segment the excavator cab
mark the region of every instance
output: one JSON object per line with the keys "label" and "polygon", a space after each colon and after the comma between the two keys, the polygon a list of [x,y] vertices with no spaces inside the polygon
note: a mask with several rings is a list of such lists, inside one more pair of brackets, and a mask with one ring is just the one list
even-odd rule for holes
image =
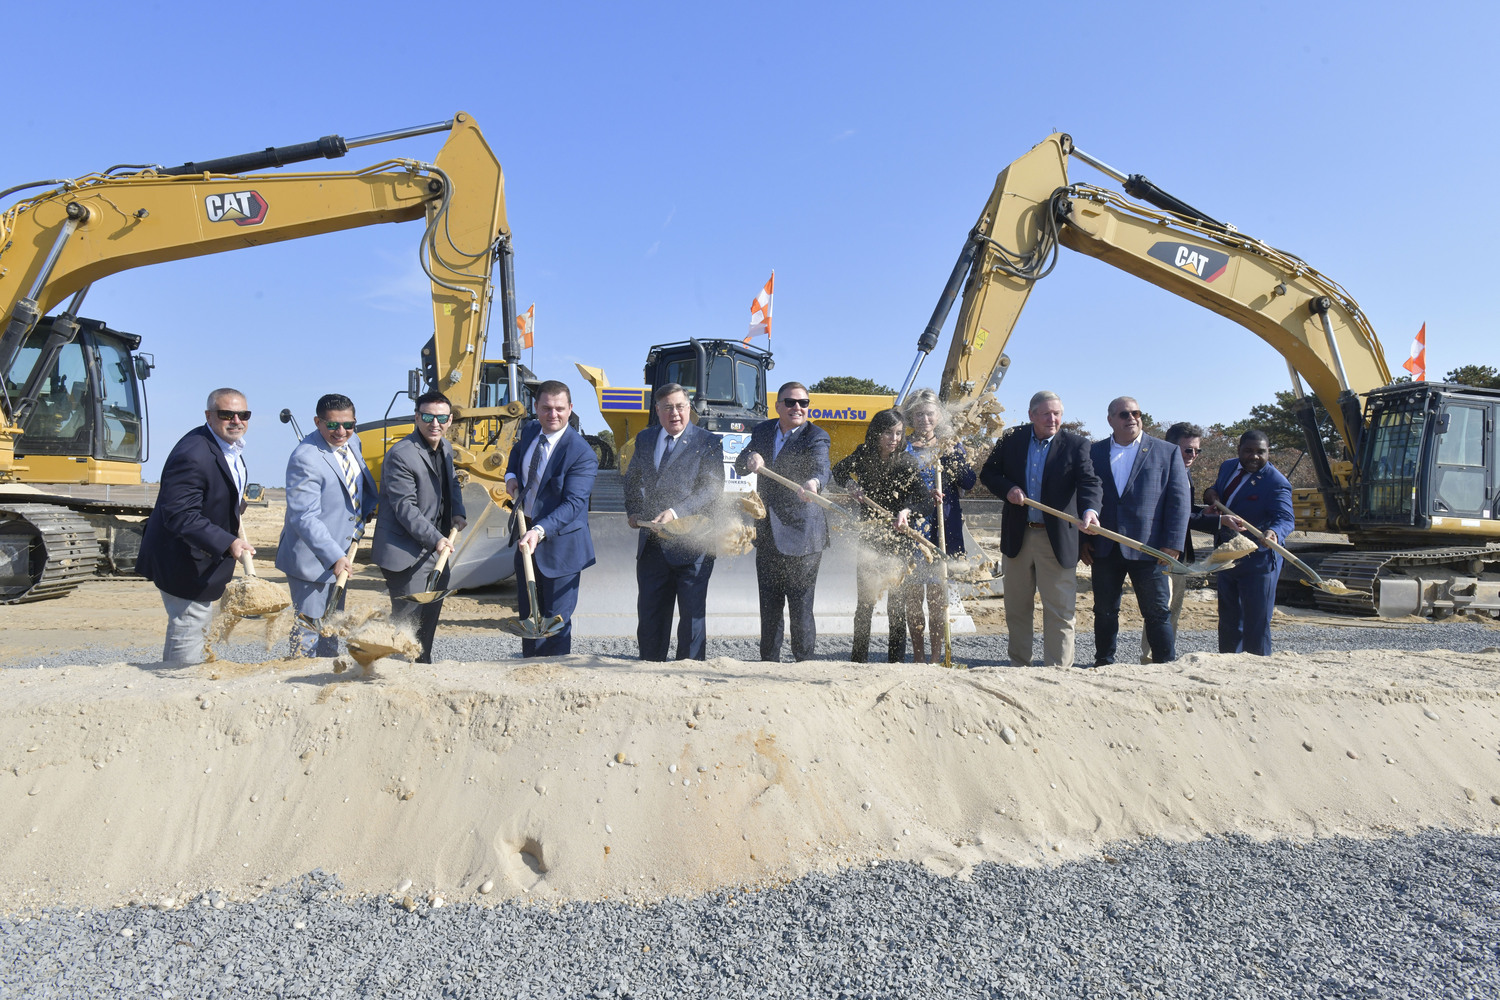
{"label": "excavator cab", "polygon": [[16,445],[16,456],[28,468],[17,477],[24,482],[55,483],[140,483],[139,465],[147,459],[145,379],[155,365],[149,355],[136,353],[141,337],[108,328],[103,321],[78,319],[78,333],[59,348],[49,370],[38,376],[34,369],[44,356],[54,320],[47,317],[27,336],[4,383],[12,414],[21,408],[23,433]]}

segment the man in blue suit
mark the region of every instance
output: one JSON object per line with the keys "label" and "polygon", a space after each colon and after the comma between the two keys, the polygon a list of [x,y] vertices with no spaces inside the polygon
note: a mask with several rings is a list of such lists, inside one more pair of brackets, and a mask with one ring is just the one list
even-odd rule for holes
{"label": "man in blue suit", "polygon": [[588,524],[589,499],[598,470],[598,459],[582,435],[568,425],[572,412],[570,388],[564,383],[550,379],[537,386],[537,422],[528,424],[509,455],[505,477],[507,492],[526,514],[528,530],[517,537],[517,523],[512,524],[512,538],[517,543],[516,568],[522,618],[533,615],[522,564],[522,550],[532,553],[541,616],[561,616],[566,624],[559,634],[542,640],[522,639],[523,657],[563,655],[571,651],[571,619],[577,603],[580,573],[596,561]]}
{"label": "man in blue suit", "polygon": [[[1090,459],[1103,484],[1099,526],[1145,543],[1178,559],[1190,515],[1191,485],[1177,446],[1143,433],[1142,412],[1135,398],[1121,397],[1110,402],[1107,418],[1113,434],[1091,446]],[[1130,578],[1143,619],[1154,663],[1175,660],[1175,637],[1170,618],[1171,590],[1165,567],[1153,558],[1096,534],[1085,540],[1081,555],[1091,565],[1094,603],[1095,667],[1114,663],[1119,629],[1119,613],[1125,578]]]}
{"label": "man in blue suit", "polygon": [[[315,427],[293,450],[286,471],[286,515],[274,564],[285,573],[295,609],[307,619],[320,619],[327,610],[337,575],[354,571],[347,551],[360,534],[364,522],[374,517],[379,493],[363,459],[356,429],[355,404],[346,396],[337,393],[324,395],[317,401]],[[316,629],[297,623],[291,634],[292,656],[332,657],[338,654],[338,636],[322,636]],[[339,593],[337,610],[343,610],[344,592]]]}
{"label": "man in blue suit", "polygon": [[756,485],[769,516],[756,524],[756,565],[760,603],[760,652],[762,660],[779,661],[783,638],[783,606],[789,609],[793,659],[800,661],[814,657],[816,632],[813,609],[816,581],[823,550],[831,544],[824,510],[813,502],[811,495],[818,493],[830,478],[830,436],[809,421],[810,397],[807,388],[798,382],[788,382],[777,391],[778,418],[757,425],[746,448],[736,458],[736,468],[742,475],[755,473],[764,466],[802,486],[795,491],[767,479]]}
{"label": "man in blue suit", "polygon": [[691,423],[689,395],[680,384],[669,383],[658,388],[654,395],[658,423],[639,432],[625,479],[626,510],[631,527],[639,528],[637,563],[638,599],[638,643],[641,660],[656,662],[668,659],[674,601],[678,610],[677,659],[706,659],[706,597],[717,552],[702,537],[675,539],[648,528],[647,524],[664,524],[683,516],[710,514],[724,495],[723,447],[720,437]]}
{"label": "man in blue suit", "polygon": [[233,388],[218,388],[208,395],[205,413],[206,425],[192,429],[174,446],[163,467],[158,496],[145,528],[136,570],[157,585],[169,618],[162,659],[169,663],[196,664],[205,658],[205,632],[212,616],[212,602],[222,596],[239,556],[256,551],[239,534],[247,467],[242,456],[243,440],[251,414],[244,394]]}
{"label": "man in blue suit", "polygon": [[[1240,437],[1237,458],[1224,462],[1213,487],[1205,491],[1205,511],[1191,520],[1194,529],[1213,532],[1217,546],[1249,522],[1280,543],[1295,527],[1289,481],[1269,461],[1269,439],[1262,430],[1250,430]],[[1239,560],[1230,568],[1215,574],[1218,602],[1220,652],[1245,652],[1269,657],[1271,650],[1270,624],[1282,560],[1275,551],[1263,545],[1256,553]],[[1212,506],[1216,500],[1225,504],[1234,515],[1219,515]]]}

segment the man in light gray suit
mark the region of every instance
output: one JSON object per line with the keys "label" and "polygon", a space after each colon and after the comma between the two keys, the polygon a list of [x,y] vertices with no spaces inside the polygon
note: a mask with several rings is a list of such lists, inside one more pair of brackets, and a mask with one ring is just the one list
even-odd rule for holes
{"label": "man in light gray suit", "polygon": [[[443,601],[420,604],[404,600],[402,596],[428,591],[427,578],[440,554],[452,548],[446,535],[466,525],[466,514],[454,464],[452,445],[444,437],[452,418],[452,407],[446,395],[432,390],[417,397],[414,432],[391,447],[383,462],[380,492],[380,515],[373,538],[372,557],[386,578],[392,599],[393,621],[417,620],[416,636],[421,646],[420,663],[431,663],[431,649]],[[449,574],[446,570],[435,586],[445,588]]]}
{"label": "man in light gray suit", "polygon": [[[364,522],[374,517],[379,494],[364,462],[356,433],[355,404],[346,396],[337,393],[324,395],[317,402],[315,428],[292,452],[286,471],[286,515],[274,565],[286,574],[294,605],[301,616],[316,620],[325,613],[338,574],[353,571],[348,550],[360,533]],[[318,631],[299,623],[291,633],[292,656],[331,657],[338,654],[338,636],[322,636]],[[338,610],[343,609],[344,593],[339,593]]]}

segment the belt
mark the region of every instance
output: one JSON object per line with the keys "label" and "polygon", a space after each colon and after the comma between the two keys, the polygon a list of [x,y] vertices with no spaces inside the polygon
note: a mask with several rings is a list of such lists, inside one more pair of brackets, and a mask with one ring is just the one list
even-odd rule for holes
{"label": "belt", "polygon": [[1045,521],[1027,521],[1026,523],[1028,528],[1045,528],[1046,526]]}

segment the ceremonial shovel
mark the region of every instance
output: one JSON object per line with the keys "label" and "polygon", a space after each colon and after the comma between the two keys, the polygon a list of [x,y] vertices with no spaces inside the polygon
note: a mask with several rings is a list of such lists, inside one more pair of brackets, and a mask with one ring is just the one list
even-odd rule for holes
{"label": "ceremonial shovel", "polygon": [[[315,627],[321,634],[335,615],[340,598],[345,590],[350,575],[349,571],[342,571],[337,575],[323,615],[315,623],[303,619],[305,623]],[[364,531],[364,522],[360,522],[346,554],[347,560],[352,564]]]}
{"label": "ceremonial shovel", "polygon": [[1247,532],[1279,554],[1307,577],[1306,584],[1333,595],[1346,595],[1359,592],[1350,588],[1341,581],[1332,578],[1324,579],[1307,564],[1275,540],[1268,537],[1265,533],[1234,513],[1221,502],[1216,500],[1213,505],[1223,513],[1239,519]]}
{"label": "ceremonial shovel", "polygon": [[427,590],[423,592],[406,595],[401,595],[403,599],[421,604],[426,604],[445,597],[452,591],[437,589],[437,585],[442,573],[454,551],[452,547],[457,541],[459,534],[459,529],[453,528],[448,536],[450,548],[439,555],[433,570],[430,571],[426,582]]}
{"label": "ceremonial shovel", "polygon": [[[559,634],[566,626],[565,620],[558,614],[544,620],[541,613],[535,581],[535,573],[531,553],[523,548],[521,554],[530,606],[532,610],[531,617],[502,620],[501,628],[524,639],[545,639]],[[518,536],[524,536],[528,529],[524,513],[519,505],[513,508],[518,526]]]}
{"label": "ceremonial shovel", "polygon": [[[1165,563],[1172,574],[1186,575],[1196,572],[1210,572],[1227,567],[1232,560],[1208,565],[1201,561],[1190,567],[1160,550],[1103,527],[1095,526],[1093,532],[1118,543],[1151,556]],[[1023,497],[1024,504],[1083,528],[1085,523],[1078,518],[1027,497]]]}

